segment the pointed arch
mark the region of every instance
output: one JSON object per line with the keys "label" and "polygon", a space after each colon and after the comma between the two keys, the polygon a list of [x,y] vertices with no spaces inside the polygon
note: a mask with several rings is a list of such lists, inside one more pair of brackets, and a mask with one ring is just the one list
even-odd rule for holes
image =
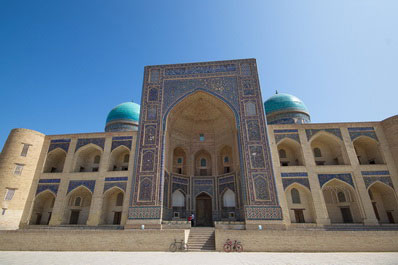
{"label": "pointed arch", "polygon": [[380,147],[379,145],[380,145],[378,141],[368,136],[364,135],[359,135],[361,136],[356,137],[353,141],[354,148],[358,159],[359,164],[385,164]]}
{"label": "pointed arch", "polygon": [[375,215],[379,222],[380,223],[398,223],[398,202],[397,197],[393,188],[385,183],[377,180],[371,184],[368,188],[368,194],[372,193],[371,201]]}
{"label": "pointed arch", "polygon": [[44,190],[36,195],[33,204],[33,206],[29,223],[33,225],[48,225],[50,221],[54,205],[56,198],[56,194],[49,190]]}
{"label": "pointed arch", "polygon": [[[277,144],[278,154],[281,166],[300,166],[304,165],[304,161],[303,156],[301,145],[296,141],[290,138],[284,138]],[[282,155],[284,154],[285,156]]]}
{"label": "pointed arch", "polygon": [[[64,224],[74,224],[85,225],[88,219],[89,214],[92,202],[92,193],[90,189],[83,185],[79,185],[69,192],[65,199],[65,203],[63,221]],[[78,197],[80,197],[81,202],[76,206],[75,202]]]}
{"label": "pointed arch", "polygon": [[117,186],[113,186],[113,187],[105,191],[103,195],[102,210],[101,214],[100,223],[106,225],[120,225],[122,221],[123,206],[126,198],[126,194],[124,190]]}
{"label": "pointed arch", "polygon": [[345,149],[343,141],[340,138],[333,134],[322,130],[313,135],[309,142],[313,151],[316,148],[320,149],[321,157],[313,155],[316,165],[320,166],[321,165],[344,165],[348,164],[348,156]]}
{"label": "pointed arch", "polygon": [[47,153],[46,161],[43,169],[43,173],[58,173],[63,172],[64,165],[66,158],[67,154],[65,150],[59,147],[56,148]]}
{"label": "pointed arch", "polygon": [[[112,150],[110,157],[108,171],[127,171],[129,168],[130,155],[131,153],[129,148],[124,145],[121,145]],[[128,156],[128,160],[126,162],[126,156]]]}
{"label": "pointed arch", "polygon": [[[99,165],[102,161],[102,156],[103,152],[102,148],[95,144],[91,143],[88,144],[83,146],[76,151],[74,165],[74,172],[94,172],[99,170]],[[99,156],[100,158],[100,163],[95,163],[94,159]]]}

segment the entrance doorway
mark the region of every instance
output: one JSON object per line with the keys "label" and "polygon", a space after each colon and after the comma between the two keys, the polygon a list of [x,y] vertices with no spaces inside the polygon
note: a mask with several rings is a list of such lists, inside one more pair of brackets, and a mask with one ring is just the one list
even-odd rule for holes
{"label": "entrance doorway", "polygon": [[113,223],[115,225],[120,225],[121,221],[121,216],[122,212],[114,212],[114,216]]}
{"label": "entrance doorway", "polygon": [[350,209],[349,207],[343,207],[339,208],[341,209],[342,216],[343,218],[343,222],[346,223],[353,223],[353,220]]}
{"label": "entrance doorway", "polygon": [[78,224],[78,222],[80,211],[78,210],[72,210],[71,213],[70,220],[69,224]]}
{"label": "entrance doorway", "polygon": [[196,220],[195,225],[198,226],[213,226],[212,217],[212,200],[210,196],[204,193],[200,193],[196,198]]}

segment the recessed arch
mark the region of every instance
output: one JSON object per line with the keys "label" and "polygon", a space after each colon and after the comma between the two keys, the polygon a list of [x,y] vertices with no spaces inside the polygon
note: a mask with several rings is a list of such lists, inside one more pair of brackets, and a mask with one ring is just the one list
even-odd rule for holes
{"label": "recessed arch", "polygon": [[393,188],[386,184],[379,181],[377,181],[373,183],[368,187],[368,192],[372,194],[372,197],[370,197],[375,215],[379,222],[380,223],[398,223],[398,206],[397,197]]}
{"label": "recessed arch", "polygon": [[102,209],[101,218],[101,224],[110,225],[120,225],[122,220],[123,207],[125,199],[125,191],[121,189],[121,188],[117,186],[113,186],[113,187],[104,192],[103,197]]}
{"label": "recessed arch", "polygon": [[[69,192],[65,199],[65,203],[63,219],[63,224],[85,225],[88,219],[92,200],[92,193],[86,186],[80,185]],[[79,205],[75,205],[75,201],[77,197],[81,197],[81,202]]]}
{"label": "recessed arch", "polygon": [[354,147],[358,160],[359,163],[364,165],[367,164],[383,164],[385,163],[380,149],[379,144],[376,140],[370,137],[365,135],[361,135],[354,139],[353,142]]}
{"label": "recessed arch", "polygon": [[[312,195],[310,190],[306,187],[299,183],[295,182],[287,186],[285,190],[285,194],[288,206],[289,211],[290,219],[292,223],[315,223],[316,218],[314,205]],[[295,190],[298,194],[300,199],[299,202],[293,200],[292,193]]]}
{"label": "recessed arch", "polygon": [[[99,166],[101,161],[102,161],[102,157],[103,151],[99,146],[92,143],[90,143],[78,149],[75,155],[74,168],[74,172],[95,172],[99,170]],[[95,162],[97,156],[100,156],[100,160],[98,164],[96,160]]]}
{"label": "recessed arch", "polygon": [[58,147],[48,153],[46,159],[43,172],[46,173],[58,173],[63,172],[64,165],[66,158],[67,153],[63,149]]}
{"label": "recessed arch", "polygon": [[[123,145],[121,145],[111,151],[109,165],[108,171],[126,171],[129,169],[130,153],[130,149]],[[128,159],[126,160],[126,155]]]}
{"label": "recessed arch", "polygon": [[292,139],[288,138],[285,138],[282,140],[277,144],[278,154],[281,166],[300,166],[304,165],[304,161],[302,151],[301,145],[296,141]]}
{"label": "recessed arch", "polygon": [[56,198],[56,196],[52,191],[48,190],[44,190],[35,196],[33,207],[31,214],[30,220],[30,224],[35,225],[48,225],[50,221],[52,214],[53,209]]}
{"label": "recessed arch", "polygon": [[320,149],[321,157],[313,155],[316,165],[320,166],[323,165],[345,165],[349,164],[348,161],[348,156],[345,150],[344,145],[341,139],[334,135],[330,133],[324,131],[320,131],[313,136],[310,141],[311,149],[314,150],[316,148]]}

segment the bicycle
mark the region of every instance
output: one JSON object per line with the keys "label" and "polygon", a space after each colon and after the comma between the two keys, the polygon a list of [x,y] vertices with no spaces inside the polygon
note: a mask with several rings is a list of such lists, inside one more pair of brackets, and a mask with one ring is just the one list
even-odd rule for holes
{"label": "bicycle", "polygon": [[188,244],[184,243],[184,240],[181,240],[181,242],[177,242],[176,238],[175,240],[174,238],[174,242],[170,244],[169,250],[172,252],[176,252],[177,250],[180,251],[188,251]]}
{"label": "bicycle", "polygon": [[236,239],[233,243],[230,239],[227,239],[225,244],[224,245],[224,250],[225,252],[229,252],[233,251],[236,252],[240,252],[244,249],[243,248],[242,244],[238,241]]}

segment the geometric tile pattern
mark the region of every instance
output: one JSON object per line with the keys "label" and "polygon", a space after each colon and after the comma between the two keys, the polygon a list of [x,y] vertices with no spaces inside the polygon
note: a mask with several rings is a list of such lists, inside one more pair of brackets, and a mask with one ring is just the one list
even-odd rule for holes
{"label": "geometric tile pattern", "polygon": [[285,189],[293,183],[297,183],[302,185],[310,189],[309,180],[306,178],[283,178],[282,180],[284,190]]}
{"label": "geometric tile pattern", "polygon": [[294,140],[298,142],[299,144],[300,142],[299,135],[297,134],[274,134],[276,143],[279,143],[282,139],[287,138],[293,139]]}
{"label": "geometric tile pattern", "polygon": [[126,148],[131,149],[132,141],[132,137],[124,137],[125,138],[131,138],[129,139],[119,139],[123,137],[120,137],[113,137],[112,140],[111,151],[112,151],[116,148],[122,145],[128,147]]}
{"label": "geometric tile pattern", "polygon": [[61,148],[62,149],[66,152],[68,152],[69,147],[71,139],[53,139],[55,140],[51,140],[48,151],[49,152],[57,148]]}
{"label": "geometric tile pattern", "polygon": [[312,137],[313,136],[317,133],[321,131],[324,131],[332,134],[336,136],[342,140],[342,137],[341,132],[339,128],[331,128],[329,129],[306,129],[307,140],[309,141]]}
{"label": "geometric tile pattern", "polygon": [[127,181],[128,179],[128,177],[109,177],[105,178],[105,180],[106,182],[111,181]]}
{"label": "geometric tile pattern", "polygon": [[390,175],[390,172],[388,171],[361,171],[361,174],[364,176],[373,176],[386,175]]}
{"label": "geometric tile pattern", "polygon": [[129,219],[159,219],[159,218],[161,211],[161,207],[159,206],[144,206],[140,207],[130,207],[130,208],[128,216]]}
{"label": "geometric tile pattern", "polygon": [[76,146],[75,152],[80,148],[84,146],[89,144],[93,144],[98,146],[102,148],[102,151],[104,148],[105,138],[84,138],[82,139],[78,139]]}
{"label": "geometric tile pattern", "polygon": [[282,209],[278,206],[270,206],[266,207],[262,206],[245,206],[246,219],[249,220],[282,220]]}
{"label": "geometric tile pattern", "polygon": [[350,173],[346,173],[344,174],[318,174],[318,178],[320,183],[321,188],[327,182],[332,179],[338,179],[347,183],[353,187],[355,188],[352,177]]}
{"label": "geometric tile pattern", "polygon": [[68,187],[67,194],[71,191],[75,189],[75,188],[80,186],[84,186],[90,190],[93,194],[94,190],[96,181],[94,180],[71,180]]}
{"label": "geometric tile pattern", "polygon": [[367,136],[376,140],[377,142],[378,140],[374,127],[354,127],[352,128],[348,128],[349,134],[352,141],[358,137],[363,136]]}
{"label": "geometric tile pattern", "polygon": [[287,173],[281,173],[281,176],[282,178],[287,177],[308,177],[308,176],[307,172],[291,172]]}
{"label": "geometric tile pattern", "polygon": [[363,177],[366,187],[367,188],[373,184],[375,182],[379,181],[393,188],[394,190],[394,187],[390,176],[376,176],[374,177]]}
{"label": "geometric tile pattern", "polygon": [[127,183],[125,182],[107,182],[104,184],[104,188],[103,192],[105,192],[110,189],[114,187],[118,187],[124,191],[126,191],[126,187]]}
{"label": "geometric tile pattern", "polygon": [[39,182],[39,184],[46,183],[60,183],[60,179],[40,179]]}
{"label": "geometric tile pattern", "polygon": [[36,195],[46,190],[50,190],[51,191],[56,195],[58,191],[59,185],[60,184],[40,184],[37,186]]}

